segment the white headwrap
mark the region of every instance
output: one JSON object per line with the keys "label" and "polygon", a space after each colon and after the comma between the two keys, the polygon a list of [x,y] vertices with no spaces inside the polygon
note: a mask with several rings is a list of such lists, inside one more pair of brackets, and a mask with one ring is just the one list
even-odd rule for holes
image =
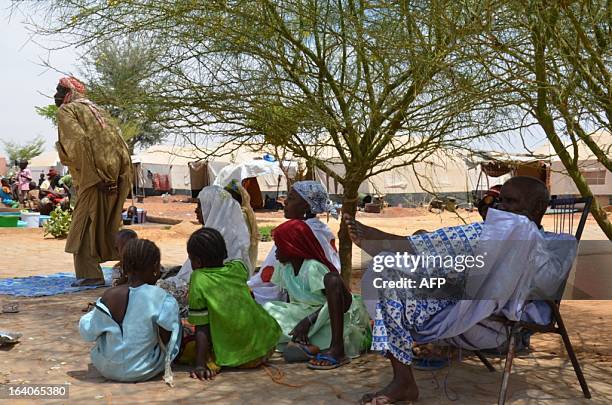
{"label": "white headwrap", "polygon": [[[200,201],[203,221],[205,227],[212,228],[220,232],[225,241],[228,255],[228,260],[240,259],[252,274],[253,270],[249,256],[250,239],[250,235],[239,203],[232,197],[230,193],[219,186],[214,185],[203,188],[198,196]],[[189,281],[192,270],[191,264],[188,258],[176,277],[186,283]]]}
{"label": "white headwrap", "polygon": [[220,232],[224,239],[226,244],[228,255],[228,260],[237,259],[241,259],[250,271],[252,271],[249,258],[250,234],[242,212],[240,204],[232,197],[230,193],[219,186],[214,185],[203,188],[198,196],[201,204],[202,216],[205,227],[213,228]]}

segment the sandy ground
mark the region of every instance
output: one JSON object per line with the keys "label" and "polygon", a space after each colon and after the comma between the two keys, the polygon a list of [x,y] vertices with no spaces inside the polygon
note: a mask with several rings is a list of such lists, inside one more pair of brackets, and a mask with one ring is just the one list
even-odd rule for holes
{"label": "sandy ground", "polygon": [[[130,403],[172,401],[187,403],[196,400],[213,401],[217,403],[354,403],[364,393],[379,387],[390,378],[391,373],[386,360],[375,354],[367,354],[338,370],[323,372],[310,371],[303,365],[286,365],[279,359],[274,359],[271,367],[249,371],[223,372],[214,382],[204,383],[189,379],[187,368],[176,368],[176,388],[166,387],[159,379],[139,384],[123,384],[106,381],[91,365],[88,352],[91,345],[78,338],[77,323],[86,304],[96,299],[104,291],[100,289],[81,293],[39,298],[17,298],[0,296],[0,303],[17,302],[21,306],[18,314],[0,314],[0,330],[20,331],[24,335],[20,344],[0,351],[0,383],[70,383],[70,401],[62,400],[57,402]],[[558,336],[537,335],[531,339],[534,352],[515,361],[510,382],[510,403],[584,403],[576,378]],[[612,324],[612,301],[564,301],[562,312],[594,398],[587,403],[612,404],[612,341],[609,336]],[[495,403],[501,374],[501,360],[493,360],[498,372],[490,373],[476,360],[464,352],[449,368],[438,372],[416,372],[422,403]],[[0,241],[3,249],[0,264],[0,277],[26,276],[72,270],[72,257],[63,253],[64,241],[43,238],[40,230],[0,228]],[[382,215],[360,214],[359,219],[370,225],[395,233],[408,234],[418,229],[430,229],[462,223],[454,214],[433,215],[417,209],[391,209]],[[187,222],[174,226],[150,225],[133,227],[141,236],[155,241],[161,247],[163,263],[169,265],[183,263],[186,239],[197,226]],[[150,202],[144,204],[150,213],[193,221],[193,204]],[[260,225],[281,223],[281,213],[257,213]],[[589,220],[583,239],[604,239],[593,220]],[[272,243],[260,243],[259,260],[263,259]],[[463,212],[466,222],[477,220],[476,215]],[[329,224],[336,231],[339,223],[332,219]],[[355,251],[354,266],[359,266],[359,255]],[[544,224],[548,229],[552,226],[547,219]]]}

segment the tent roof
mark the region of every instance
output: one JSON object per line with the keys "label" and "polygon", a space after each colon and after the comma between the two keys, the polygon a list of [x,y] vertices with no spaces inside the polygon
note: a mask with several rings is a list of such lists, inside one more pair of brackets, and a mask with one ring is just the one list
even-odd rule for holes
{"label": "tent roof", "polygon": [[[260,149],[259,151],[254,151],[247,145],[239,145],[234,143],[230,143],[217,148],[207,148],[185,147],[170,145],[157,145],[149,148],[136,155],[134,161],[147,164],[174,165],[186,165],[190,162],[201,160],[207,160],[213,162],[219,162],[228,164],[233,163],[237,163],[249,160],[256,160],[263,159],[264,152]],[[206,156],[214,153],[215,156]]]}
{"label": "tent roof", "polygon": [[60,162],[59,156],[57,151],[47,151],[34,158],[30,159],[29,166],[31,168],[43,168],[56,167]]}
{"label": "tent roof", "polygon": [[[609,156],[612,155],[612,134],[606,131],[597,131],[591,135],[592,140]],[[547,160],[556,161],[560,161],[560,159],[552,146],[548,141],[534,150],[534,153],[547,156]],[[591,150],[582,142],[578,142],[578,154],[581,160],[595,160],[596,158]],[[569,153],[573,156],[574,152],[571,143],[567,142],[565,145]]]}

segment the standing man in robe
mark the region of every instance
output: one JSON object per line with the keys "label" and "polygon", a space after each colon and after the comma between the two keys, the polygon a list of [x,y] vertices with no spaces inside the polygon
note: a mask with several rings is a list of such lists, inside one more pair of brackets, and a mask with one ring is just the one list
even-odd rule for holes
{"label": "standing man in robe", "polygon": [[131,162],[129,150],[121,136],[120,130],[111,119],[110,115],[85,97],[85,86],[73,76],[60,79],[54,99],[58,108],[58,140],[56,146],[62,164],[69,168],[78,198],[73,213],[71,226],[68,236],[65,251],[73,254],[77,281],[72,286],[104,285],[104,279],[100,266],[101,262],[118,259],[114,243],[114,234],[120,229],[122,208],[131,188]]}

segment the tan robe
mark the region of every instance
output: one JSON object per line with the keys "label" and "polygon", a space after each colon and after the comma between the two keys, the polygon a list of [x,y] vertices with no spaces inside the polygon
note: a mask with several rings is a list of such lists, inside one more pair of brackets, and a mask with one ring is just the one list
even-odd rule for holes
{"label": "tan robe", "polygon": [[[114,234],[120,229],[122,208],[131,188],[131,161],[128,147],[122,138],[119,130],[106,112],[98,107],[99,112],[105,121],[105,128],[97,121],[89,106],[75,100],[59,108],[58,117],[59,140],[56,144],[61,162],[69,168],[78,197],[74,208],[72,222],[65,249],[66,252],[75,254],[75,265],[78,279],[90,277],[79,277],[79,270],[76,264],[78,255],[86,255],[99,262],[118,259],[114,243]],[[96,185],[101,182],[118,182],[118,192],[110,194],[98,190]],[[80,251],[82,246],[89,252]]]}

